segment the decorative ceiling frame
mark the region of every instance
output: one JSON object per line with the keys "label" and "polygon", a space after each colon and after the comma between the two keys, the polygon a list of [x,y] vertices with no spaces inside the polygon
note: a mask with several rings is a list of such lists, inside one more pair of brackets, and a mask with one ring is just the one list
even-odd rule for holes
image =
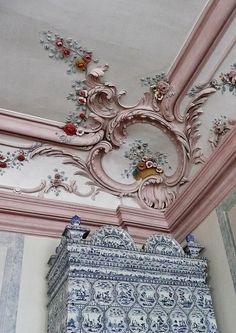
{"label": "decorative ceiling frame", "polygon": [[90,228],[95,229],[105,224],[120,226],[128,231],[133,238],[140,242],[148,236],[156,232],[169,233],[177,240],[181,241],[200,224],[236,185],[236,125],[231,131],[226,134],[221,143],[215,150],[204,166],[187,187],[184,192],[180,194],[176,200],[164,213],[147,209],[142,209],[120,206],[115,210],[77,204],[59,201],[9,193],[5,191],[0,191],[0,212],[1,216],[0,225],[0,230],[7,231],[18,232],[42,236],[59,237],[67,224],[73,215],[78,214],[82,219],[84,224]]}
{"label": "decorative ceiling frame", "polygon": [[[20,115],[16,112],[0,109],[0,130],[5,133],[31,138],[35,138],[40,141],[47,142],[54,145],[45,150],[43,146],[38,148],[37,153],[42,154],[55,153],[55,156],[62,156],[68,153],[61,152],[65,147],[90,149],[89,156],[86,165],[92,179],[109,192],[118,195],[137,195],[142,203],[146,206],[166,210],[164,219],[166,232],[172,232],[178,234],[176,230],[177,220],[171,214],[172,208],[179,204],[181,208],[185,204],[180,201],[198,176],[194,178],[182,194],[176,199],[176,191],[174,187],[186,182],[192,163],[201,161],[201,154],[196,144],[198,123],[197,119],[201,112],[199,105],[203,103],[207,95],[214,92],[213,87],[202,90],[189,107],[185,116],[180,114],[179,106],[187,91],[235,16],[236,5],[234,0],[230,0],[225,3],[213,0],[208,3],[192,32],[168,74],[168,79],[175,92],[174,96],[158,100],[152,92],[147,92],[137,105],[133,107],[126,107],[120,104],[119,96],[114,85],[103,83],[101,79],[107,66],[92,71],[87,77],[88,87],[90,84],[90,93],[87,98],[88,104],[93,113],[92,118],[101,125],[95,131],[86,133],[75,137],[69,142],[60,143],[58,135],[65,124],[54,121],[41,119],[32,116]],[[132,185],[123,185],[120,191],[120,183],[116,183],[104,173],[101,160],[104,154],[121,145],[125,138],[125,129],[129,124],[143,122],[159,128],[166,133],[175,144],[179,155],[179,164],[177,170],[170,178],[163,174],[146,178],[141,182],[136,182]],[[101,113],[101,107],[97,108],[98,103],[104,103],[105,107],[115,106],[115,112],[109,121],[105,120],[106,115]],[[208,166],[207,162],[200,172],[207,172]],[[195,205],[192,201],[188,206]],[[60,146],[59,152],[55,146]],[[193,200],[199,200],[196,196]]]}
{"label": "decorative ceiling frame", "polygon": [[[176,114],[176,118],[183,119],[179,112],[179,106],[186,93],[194,80],[220,40],[229,26],[235,16],[236,8],[235,0],[228,0],[227,2],[210,0],[204,9],[183,47],[170,69],[168,74],[168,78],[175,91],[175,95],[168,99],[162,101],[162,109],[166,109],[166,116],[168,117],[169,110],[173,110],[171,114]],[[54,143],[61,142],[56,133],[63,129],[64,123],[28,115],[20,114],[16,112],[4,109],[0,109],[0,130],[7,133],[20,135]],[[81,137],[72,139],[74,140],[66,145],[72,147],[77,147],[81,146]],[[170,113],[169,117],[171,121],[173,117]]]}

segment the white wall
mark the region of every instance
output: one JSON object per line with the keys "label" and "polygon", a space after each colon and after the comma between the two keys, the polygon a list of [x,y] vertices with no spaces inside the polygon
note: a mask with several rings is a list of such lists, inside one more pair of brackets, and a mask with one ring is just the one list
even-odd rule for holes
{"label": "white wall", "polygon": [[211,287],[214,308],[219,330],[222,333],[231,333],[235,332],[236,322],[236,296],[225,249],[216,213],[214,210],[205,220],[201,225],[197,227],[193,233],[195,235],[198,242],[205,247],[204,255],[209,259],[209,283]]}
{"label": "white wall", "polygon": [[22,265],[22,271],[20,288],[18,310],[17,318],[16,333],[25,333],[27,332],[42,333],[46,332],[47,308],[46,309],[47,299],[47,284],[45,279],[48,269],[47,262],[50,256],[55,253],[55,249],[59,242],[59,240],[50,238],[43,237],[25,236],[24,247],[24,253]]}

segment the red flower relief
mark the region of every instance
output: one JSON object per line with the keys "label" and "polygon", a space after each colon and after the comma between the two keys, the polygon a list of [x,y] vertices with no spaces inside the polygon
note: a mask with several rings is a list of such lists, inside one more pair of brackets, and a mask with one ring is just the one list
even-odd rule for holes
{"label": "red flower relief", "polygon": [[63,129],[66,134],[71,136],[76,135],[76,130],[77,132],[76,126],[72,123],[69,123],[65,124],[65,125]]}
{"label": "red flower relief", "polygon": [[69,48],[63,48],[63,52],[64,56],[69,56],[71,52]]}
{"label": "red flower relief", "polygon": [[17,160],[22,161],[26,160],[25,159],[25,158],[24,154],[20,154],[17,156]]}
{"label": "red flower relief", "polygon": [[58,47],[62,47],[63,45],[63,39],[60,39],[60,38],[56,40],[56,46]]}
{"label": "red flower relief", "polygon": [[82,112],[82,113],[79,114],[79,117],[84,120],[85,118],[86,120],[86,114]]}
{"label": "red flower relief", "polygon": [[0,162],[0,168],[6,168],[7,167],[7,163],[5,162]]}

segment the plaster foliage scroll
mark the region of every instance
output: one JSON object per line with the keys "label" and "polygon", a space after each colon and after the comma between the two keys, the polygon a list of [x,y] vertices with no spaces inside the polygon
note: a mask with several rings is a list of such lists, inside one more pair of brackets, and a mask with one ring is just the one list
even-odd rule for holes
{"label": "plaster foliage scroll", "polygon": [[[215,87],[206,87],[193,96],[183,115],[179,118],[168,106],[170,101],[174,94],[174,87],[164,73],[142,79],[142,84],[148,87],[148,91],[144,95],[135,105],[127,106],[122,103],[122,96],[126,93],[123,90],[119,92],[116,86],[112,83],[105,81],[105,74],[109,67],[107,64],[89,69],[90,64],[98,61],[93,59],[93,53],[80,46],[79,42],[64,38],[57,34],[45,32],[41,42],[45,49],[49,51],[49,57],[62,60],[68,64],[68,74],[82,74],[86,77],[81,80],[75,80],[72,85],[73,90],[67,98],[75,104],[76,108],[75,112],[69,115],[63,127],[56,133],[60,147],[42,144],[31,149],[30,154],[27,158],[31,159],[39,155],[61,157],[65,158],[63,163],[72,165],[77,168],[76,175],[88,178],[88,185],[92,187],[87,194],[95,196],[101,190],[120,197],[126,196],[136,198],[141,207],[155,209],[163,211],[173,203],[182,185],[189,181],[189,175],[192,168],[195,164],[204,163],[204,157],[198,144],[200,119],[202,112],[202,106],[210,95],[216,91]],[[177,164],[171,167],[171,172],[166,172],[164,165],[163,158],[156,158],[165,155],[159,152],[145,156],[138,162],[139,176],[134,176],[134,181],[130,183],[119,182],[108,175],[104,167],[104,160],[105,156],[120,149],[125,142],[129,141],[128,129],[137,124],[147,125],[163,133],[167,143],[171,141],[177,156]],[[34,191],[46,194],[52,187],[56,188],[60,187],[71,193],[79,194],[74,183],[67,185],[59,176],[48,185],[44,182]],[[71,152],[66,146],[74,142],[76,142],[76,148],[80,150],[88,150],[88,155],[86,161],[79,157],[79,153]],[[6,161],[2,159],[3,167],[7,166]]]}
{"label": "plaster foliage scroll", "polygon": [[[77,134],[80,138],[81,149],[89,150],[87,160],[83,160],[77,153],[71,153],[70,149],[44,144],[34,144],[27,155],[27,159],[32,159],[40,155],[60,157],[65,158],[63,163],[72,165],[77,168],[76,175],[88,178],[88,185],[92,186],[87,195],[94,195],[100,191],[104,191],[120,197],[125,196],[135,197],[143,207],[164,210],[175,200],[180,186],[187,182],[189,173],[193,165],[204,162],[204,158],[197,144],[198,138],[199,118],[202,112],[202,106],[209,95],[215,92],[215,88],[208,88],[204,90],[194,98],[187,108],[183,124],[177,121],[168,121],[161,111],[161,103],[156,96],[156,91],[151,90],[144,95],[136,105],[128,107],[121,104],[120,98],[123,93],[118,93],[115,85],[103,81],[103,77],[109,66],[105,65],[94,69],[87,74],[85,82],[88,88],[86,116],[88,123],[77,127]],[[152,175],[144,176],[130,184],[126,184],[113,180],[105,171],[102,164],[104,156],[121,147],[127,141],[127,128],[135,124],[147,124],[162,131],[167,138],[174,144],[178,157],[178,164],[171,174],[166,174],[162,165],[157,165]],[[62,187],[69,192],[79,194],[74,184],[66,185],[59,176],[49,184],[41,183],[37,189],[31,191],[45,193],[52,187]],[[26,193],[30,191],[26,189],[16,189],[16,191]],[[2,154],[2,163],[6,163],[4,158]],[[20,159],[24,160],[21,152]],[[72,140],[74,136],[69,136]]]}
{"label": "plaster foliage scroll", "polygon": [[[82,148],[90,148],[87,160],[85,164],[81,163],[78,157],[74,156],[68,156],[66,163],[72,163],[82,170],[83,174],[94,181],[102,189],[112,194],[120,196],[129,196],[136,197],[142,206],[162,210],[166,209],[175,199],[180,186],[188,181],[188,175],[193,165],[199,163],[203,163],[204,159],[200,147],[197,146],[198,136],[199,118],[202,112],[201,106],[203,105],[209,95],[215,92],[215,88],[207,88],[194,98],[186,110],[184,123],[181,123],[176,120],[168,121],[162,112],[161,99],[159,101],[155,91],[152,86],[150,91],[145,93],[143,98],[135,105],[131,107],[122,105],[120,98],[123,92],[119,93],[114,85],[103,81],[103,77],[108,68],[107,65],[92,70],[86,77],[85,83],[88,88],[86,118],[92,122],[92,125],[88,125],[78,126],[77,130],[82,138],[86,138],[86,131],[85,126],[90,126],[90,132],[95,134],[104,132],[103,137],[94,146],[89,137]],[[178,157],[178,164],[171,174],[167,175],[162,167],[158,165],[156,171],[151,175],[135,181],[131,184],[125,184],[114,180],[106,173],[103,167],[103,160],[104,156],[121,147],[127,140],[127,128],[137,123],[150,125],[162,131],[166,136],[174,144]],[[53,147],[50,152],[53,154]]]}

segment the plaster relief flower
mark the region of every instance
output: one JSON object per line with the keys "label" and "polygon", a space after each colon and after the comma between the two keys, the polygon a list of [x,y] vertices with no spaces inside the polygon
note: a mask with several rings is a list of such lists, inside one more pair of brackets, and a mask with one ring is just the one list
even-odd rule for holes
{"label": "plaster relief flower", "polygon": [[83,120],[87,119],[86,118],[86,114],[83,112],[82,111],[79,115],[79,117]]}
{"label": "plaster relief flower", "polygon": [[6,168],[7,167],[7,163],[5,162],[0,162],[0,168]]}
{"label": "plaster relief flower", "polygon": [[158,83],[157,81],[156,89],[161,93],[164,95],[169,91],[170,86],[167,82],[163,81],[159,81]]}
{"label": "plaster relief flower", "polygon": [[157,174],[158,173],[163,173],[164,172],[162,168],[158,167],[156,169]]}
{"label": "plaster relief flower", "polygon": [[79,93],[80,96],[87,98],[88,94],[88,91],[84,89],[82,90],[80,90]]}
{"label": "plaster relief flower", "polygon": [[235,85],[236,85],[236,70],[231,70],[229,74],[229,78],[232,84]]}
{"label": "plaster relief flower", "polygon": [[85,133],[83,128],[78,128],[76,132],[77,135],[79,136],[83,136],[84,134]]}
{"label": "plaster relief flower", "polygon": [[22,153],[17,156],[17,160],[22,162],[23,161],[25,160],[25,155]]}
{"label": "plaster relief flower", "polygon": [[87,63],[91,62],[92,58],[92,52],[85,52],[83,56],[83,58]]}
{"label": "plaster relief flower", "polygon": [[78,70],[81,71],[85,71],[87,67],[87,63],[84,59],[80,58],[78,59],[76,59],[74,63],[74,67]]}
{"label": "plaster relief flower", "polygon": [[56,43],[57,48],[58,47],[62,47],[63,45],[63,40],[64,39],[58,38],[55,43]]}
{"label": "plaster relief flower", "polygon": [[146,163],[146,167],[149,168],[150,168],[154,167],[153,162],[150,160],[149,159]]}
{"label": "plaster relief flower", "polygon": [[76,135],[77,128],[76,127],[73,123],[69,123],[65,124],[65,125],[63,129],[66,134],[70,136]]}
{"label": "plaster relief flower", "polygon": [[78,102],[83,105],[85,105],[87,101],[86,98],[85,98],[81,96],[81,97],[78,98]]}
{"label": "plaster relief flower", "polygon": [[0,154],[0,161],[2,162],[6,162],[7,161],[7,157],[6,157],[2,154]]}
{"label": "plaster relief flower", "polygon": [[145,162],[142,162],[142,161],[138,163],[137,168],[142,171],[143,170],[147,167],[146,166]]}
{"label": "plaster relief flower", "polygon": [[156,99],[160,101],[164,98],[164,94],[160,92],[157,90],[154,95]]}
{"label": "plaster relief flower", "polygon": [[66,58],[67,57],[69,56],[71,52],[69,48],[63,48],[63,54]]}

